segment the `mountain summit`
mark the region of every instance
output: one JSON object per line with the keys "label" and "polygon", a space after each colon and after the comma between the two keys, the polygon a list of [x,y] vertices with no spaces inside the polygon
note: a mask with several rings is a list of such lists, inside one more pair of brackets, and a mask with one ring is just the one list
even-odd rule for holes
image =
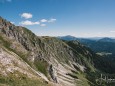
{"label": "mountain summit", "polygon": [[110,38],[106,37],[104,38],[103,38],[97,41],[102,42],[115,42],[115,39]]}

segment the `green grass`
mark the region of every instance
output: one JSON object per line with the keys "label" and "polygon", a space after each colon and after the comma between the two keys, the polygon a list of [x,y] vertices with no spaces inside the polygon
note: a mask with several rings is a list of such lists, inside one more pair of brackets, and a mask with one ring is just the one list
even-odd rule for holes
{"label": "green grass", "polygon": [[70,73],[69,75],[75,79],[75,82],[76,86],[93,86],[91,84],[93,83],[91,82],[86,78],[86,74],[80,71],[72,71],[71,75]]}
{"label": "green grass", "polygon": [[1,35],[0,38],[0,44],[1,44],[7,48],[8,49],[10,49],[10,42],[9,42],[5,40],[4,39]]}
{"label": "green grass", "polygon": [[4,76],[0,75],[0,86],[46,86],[50,85],[46,82],[42,80],[35,78],[29,78],[25,75],[18,72],[17,73],[16,71],[17,75],[13,73],[14,74],[9,74],[8,76]]}
{"label": "green grass", "polygon": [[46,76],[48,76],[47,67],[48,66],[47,62],[43,61],[35,60],[35,62],[34,63],[38,71],[39,71],[45,75]]}
{"label": "green grass", "polygon": [[90,86],[89,82],[88,81],[83,74],[78,74],[75,76],[79,77],[77,78],[81,80],[76,80],[76,86]]}

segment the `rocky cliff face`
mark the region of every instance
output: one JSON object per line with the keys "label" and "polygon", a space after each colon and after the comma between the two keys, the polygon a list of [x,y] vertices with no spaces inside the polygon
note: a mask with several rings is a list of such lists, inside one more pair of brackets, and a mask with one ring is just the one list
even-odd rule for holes
{"label": "rocky cliff face", "polygon": [[[20,74],[15,74],[15,70],[16,71],[21,74],[25,74],[29,79],[34,79],[31,77],[33,77],[42,83],[35,84],[35,86],[45,86],[49,85],[56,86],[74,86],[78,85],[79,86],[90,85],[88,80],[80,73],[93,72],[97,69],[94,68],[93,57],[93,53],[87,48],[78,42],[66,42],[53,37],[39,37],[37,36],[29,30],[24,27],[16,26],[11,24],[11,23],[0,17],[0,44],[1,48],[0,53],[0,64],[2,64],[0,67],[0,73],[4,75],[4,77],[8,77],[9,72],[10,73],[15,75],[16,78]],[[5,67],[4,68],[4,69],[1,68]],[[0,82],[1,84],[3,83],[1,82]],[[3,85],[5,83],[4,81]],[[6,64],[5,62],[6,60]]]}

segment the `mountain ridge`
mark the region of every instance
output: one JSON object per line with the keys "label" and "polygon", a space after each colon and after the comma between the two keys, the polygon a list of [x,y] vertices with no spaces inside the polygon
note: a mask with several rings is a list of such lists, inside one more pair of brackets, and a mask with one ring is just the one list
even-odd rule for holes
{"label": "mountain ridge", "polygon": [[109,39],[114,40],[115,38],[115,37],[77,37],[69,35],[65,35],[67,36],[57,36],[57,38],[69,41],[76,40],[85,39],[94,40],[98,41],[102,39]]}
{"label": "mountain ridge", "polygon": [[115,44],[114,46],[115,40],[114,38],[106,37],[101,38],[97,39],[93,38],[95,39],[91,38],[75,38],[74,36],[74,39],[70,38],[70,40],[68,40],[68,36],[66,36],[58,38],[64,40],[70,41],[74,40],[78,41],[84,45],[85,45],[91,49],[95,52],[104,52],[113,53],[114,55],[115,48]]}

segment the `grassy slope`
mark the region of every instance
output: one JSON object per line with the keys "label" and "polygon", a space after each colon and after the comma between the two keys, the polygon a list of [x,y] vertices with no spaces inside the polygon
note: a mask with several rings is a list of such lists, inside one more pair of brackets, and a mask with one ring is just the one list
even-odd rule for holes
{"label": "grassy slope", "polygon": [[[47,84],[48,83],[43,80],[44,79],[36,78],[29,78],[28,76],[17,71],[14,72],[16,73],[9,73],[8,76],[3,76],[5,75],[0,74],[0,86],[49,86],[51,85]],[[19,56],[24,59],[25,57],[23,54],[23,53],[18,52],[14,50],[10,47],[11,43],[6,39],[4,37],[0,36],[0,46],[4,47],[9,50],[6,52],[13,52]],[[43,71],[45,70],[40,69]]]}
{"label": "grassy slope", "polygon": [[16,73],[18,74],[18,78],[17,76],[13,74],[9,74],[9,76],[5,76],[7,77],[0,75],[0,86],[2,85],[5,86],[3,85],[10,86],[45,86],[49,85],[45,82],[44,82],[41,80],[37,78],[38,79],[33,78],[29,78],[25,75],[20,73]]}

